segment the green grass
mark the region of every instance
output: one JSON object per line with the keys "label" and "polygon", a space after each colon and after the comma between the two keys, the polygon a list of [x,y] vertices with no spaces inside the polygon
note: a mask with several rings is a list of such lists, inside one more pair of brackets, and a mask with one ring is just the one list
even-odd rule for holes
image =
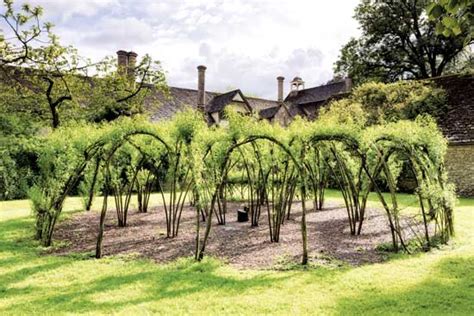
{"label": "green grass", "polygon": [[[0,220],[4,220],[21,217],[25,217],[31,215],[31,208],[30,201],[25,199],[26,200],[0,201]],[[80,210],[84,208],[81,197],[67,197],[63,209],[64,212],[68,212]],[[162,205],[162,198],[160,193],[153,193],[150,197],[149,207],[152,207]],[[97,196],[93,201],[92,209],[98,210],[102,207],[103,198]],[[136,194],[131,198],[130,207],[132,209],[137,209]],[[109,197],[108,200],[109,209],[114,209],[114,202],[113,197]],[[169,201],[169,194],[165,193],[165,198]]]}
{"label": "green grass", "polygon": [[[213,259],[208,259],[198,264],[186,259],[167,265],[159,265],[149,261],[122,256],[106,258],[99,260],[91,259],[84,255],[62,257],[41,255],[42,250],[31,238],[33,221],[29,216],[29,203],[25,201],[2,202],[0,216],[0,315],[19,314],[111,314],[136,315],[145,314],[278,314],[282,315],[305,314],[374,314],[465,315],[474,312],[474,200],[463,199],[456,209],[456,236],[450,245],[431,252],[412,255],[397,255],[387,262],[359,267],[321,267],[309,270],[279,271],[238,271]],[[80,201],[72,198],[66,202],[66,210],[80,209]],[[412,203],[413,197],[405,195],[400,198],[406,206]],[[327,195],[332,198],[339,198],[337,192],[331,190]]]}

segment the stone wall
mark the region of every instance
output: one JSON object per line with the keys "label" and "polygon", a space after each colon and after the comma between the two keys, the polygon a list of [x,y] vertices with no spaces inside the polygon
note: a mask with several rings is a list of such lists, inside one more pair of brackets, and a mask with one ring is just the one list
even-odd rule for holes
{"label": "stone wall", "polygon": [[445,163],[448,174],[449,180],[455,184],[458,194],[465,197],[474,197],[474,144],[464,144],[462,145],[449,145],[445,159]]}
{"label": "stone wall", "polygon": [[447,113],[443,117],[439,119],[438,123],[443,133],[450,144],[474,144],[474,75],[452,75],[432,79],[437,85],[445,90],[447,95]]}
{"label": "stone wall", "polygon": [[272,120],[272,122],[276,122],[282,126],[288,126],[291,121],[291,119],[288,113],[288,111],[281,106],[279,110],[277,112]]}

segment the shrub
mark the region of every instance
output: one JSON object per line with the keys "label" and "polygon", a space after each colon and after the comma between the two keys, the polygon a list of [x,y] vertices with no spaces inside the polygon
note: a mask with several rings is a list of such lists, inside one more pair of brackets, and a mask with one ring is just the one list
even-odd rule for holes
{"label": "shrub", "polygon": [[387,84],[374,82],[365,83],[355,89],[347,99],[332,102],[323,112],[323,117],[332,116],[339,117],[338,122],[343,123],[349,121],[364,125],[381,124],[403,120],[414,120],[417,116],[425,114],[429,115],[435,118],[441,118],[447,111],[445,91],[439,88],[435,88],[431,83],[418,81],[399,81],[399,82]]}

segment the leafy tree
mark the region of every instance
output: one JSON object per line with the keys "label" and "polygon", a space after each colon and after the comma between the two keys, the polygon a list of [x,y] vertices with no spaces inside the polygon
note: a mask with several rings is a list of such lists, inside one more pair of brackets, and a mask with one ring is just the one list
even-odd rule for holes
{"label": "leafy tree", "polygon": [[458,56],[455,60],[448,65],[445,71],[445,75],[452,74],[465,74],[469,75],[474,73],[474,54],[470,46],[464,49]]}
{"label": "leafy tree", "polygon": [[58,38],[52,31],[53,24],[49,23],[43,23],[39,20],[43,12],[40,6],[32,7],[27,4],[23,5],[20,10],[16,10],[12,0],[3,0],[4,11],[0,15],[3,27],[0,36],[0,74],[2,82],[8,87],[13,95],[19,95],[29,102],[15,102],[9,98],[5,99],[10,107],[8,110],[14,110],[18,105],[23,112],[35,112],[42,114],[43,110],[38,104],[46,103],[51,118],[51,126],[56,129],[60,123],[59,111],[65,103],[72,100],[72,84],[69,79],[80,74],[83,67],[75,49],[69,46],[61,46]]}
{"label": "leafy tree", "polygon": [[36,137],[28,138],[22,138],[10,137],[9,141],[2,142],[2,138],[0,138],[1,145],[0,150],[0,200],[18,199],[26,197],[28,189],[34,182],[38,175],[37,152],[38,143]]}
{"label": "leafy tree", "polygon": [[329,123],[336,124],[355,124],[359,126],[364,126],[376,124],[383,124],[403,120],[414,120],[420,115],[428,115],[437,119],[442,117],[447,111],[445,99],[445,93],[443,89],[437,88],[428,82],[412,81],[401,81],[387,84],[374,82],[369,82],[361,85],[354,89],[350,97],[330,103],[327,107],[322,109],[320,113],[319,120]]}
{"label": "leafy tree", "polygon": [[[166,88],[165,78],[159,63],[146,55],[133,66],[122,69],[118,69],[115,58],[108,57],[97,63],[81,57],[73,47],[62,45],[55,34],[51,23],[41,21],[43,10],[40,6],[33,7],[26,4],[19,8],[10,0],[4,0],[0,8],[0,151],[5,158],[0,161],[2,189],[2,198],[25,198],[26,188],[31,182],[37,169],[35,160],[22,138],[50,132],[44,127],[56,129],[61,125],[67,125],[83,120],[95,122],[110,121],[122,116],[131,116],[145,112],[145,101],[154,90]],[[148,99],[147,106],[155,105],[154,99]]]}
{"label": "leafy tree", "polygon": [[[95,75],[87,77],[88,83],[82,93],[78,98],[81,104],[85,105],[86,113],[86,120],[94,122],[107,121],[111,121],[121,116],[133,116],[139,114],[145,114],[149,111],[155,109],[158,105],[152,97],[152,94],[158,90],[166,92],[167,88],[164,73],[159,62],[154,60],[146,53],[135,66],[124,69],[117,67],[116,59],[112,57],[107,57],[95,66]],[[146,102],[148,108],[144,107]]]}
{"label": "leafy tree", "polygon": [[360,83],[373,80],[387,82],[408,78],[424,78],[441,76],[449,63],[453,62],[468,43],[463,42],[467,34],[463,28],[458,35],[447,37],[436,33],[436,23],[427,19],[426,12],[427,0],[398,0],[394,1],[362,0],[355,12],[355,18],[360,24],[362,33],[360,38],[352,38],[341,50],[339,59],[335,64],[336,73],[350,76],[356,83]]}
{"label": "leafy tree", "polygon": [[428,6],[427,10],[430,19],[437,22],[436,27],[437,34],[442,34],[447,37],[454,36],[458,36],[462,34],[466,34],[465,41],[466,45],[471,42],[474,36],[474,2],[470,0],[436,0]]}
{"label": "leafy tree", "polygon": [[0,111],[6,113],[17,113],[28,114],[31,120],[38,117],[40,121],[49,120],[52,128],[57,128],[63,120],[77,120],[84,119],[97,122],[104,120],[110,121],[120,116],[130,116],[144,112],[143,104],[149,90],[166,87],[164,74],[159,63],[152,60],[147,54],[135,66],[125,69],[118,69],[114,58],[108,57],[96,63],[80,56],[74,47],[61,45],[58,37],[52,32],[53,24],[40,22],[43,11],[41,7],[32,7],[26,3],[18,11],[11,0],[3,0],[4,12],[0,13],[0,20],[2,28],[0,32],[0,92],[5,96],[0,104]]}

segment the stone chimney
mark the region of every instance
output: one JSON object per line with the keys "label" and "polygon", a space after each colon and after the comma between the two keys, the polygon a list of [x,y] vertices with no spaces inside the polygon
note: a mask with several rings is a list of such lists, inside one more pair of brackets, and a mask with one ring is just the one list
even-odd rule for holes
{"label": "stone chimney", "polygon": [[353,83],[351,78],[350,77],[346,77],[344,80],[345,82],[345,86],[346,92],[350,92],[352,89]]}
{"label": "stone chimney", "polygon": [[135,72],[136,62],[138,54],[132,51],[131,51],[127,53],[127,75],[131,82],[135,83]]}
{"label": "stone chimney", "polygon": [[278,102],[283,102],[284,92],[284,79],[286,79],[282,76],[278,76],[280,77],[277,77],[278,87]]}
{"label": "stone chimney", "polygon": [[116,52],[117,56],[117,70],[119,74],[124,75],[127,73],[128,61],[127,52],[123,50],[120,50]]}
{"label": "stone chimney", "polygon": [[198,71],[198,99],[197,101],[198,109],[203,110],[204,110],[206,104],[205,95],[205,76],[206,66],[202,65],[201,65],[197,67]]}

